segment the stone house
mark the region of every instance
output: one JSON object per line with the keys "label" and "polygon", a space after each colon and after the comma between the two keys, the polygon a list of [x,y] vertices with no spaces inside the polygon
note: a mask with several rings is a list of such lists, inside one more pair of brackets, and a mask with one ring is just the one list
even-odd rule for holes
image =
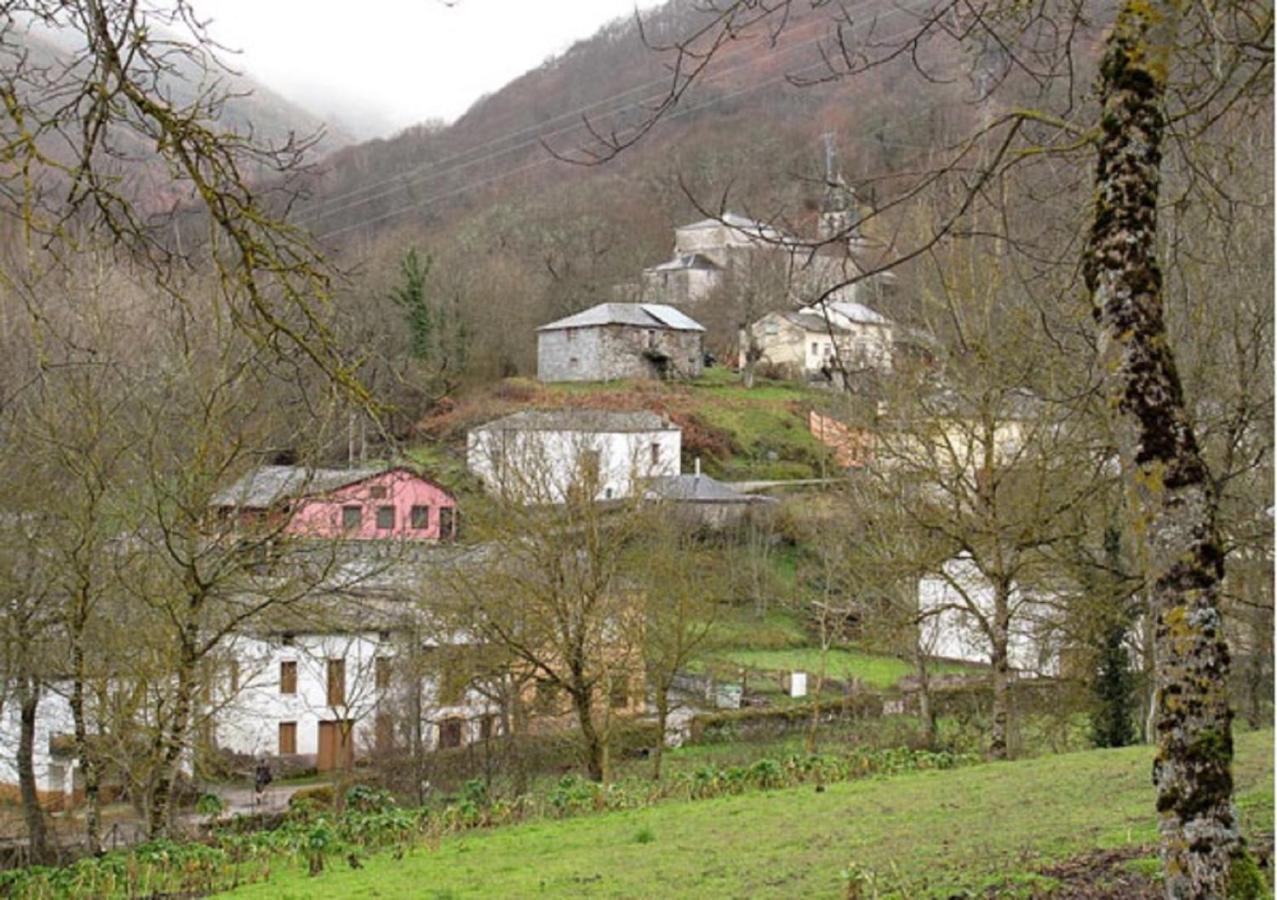
{"label": "stone house", "polygon": [[588,486],[597,501],[629,497],[648,478],[681,474],[681,430],[661,416],[648,411],[622,412],[581,409],[557,410],[527,410],[487,423],[469,432],[467,442],[467,466],[494,493],[515,497],[527,503],[563,503],[574,486]]}
{"label": "stone house", "polygon": [[666,305],[642,303],[604,303],[573,315],[542,326],[538,330],[538,378],[544,382],[585,381],[604,381],[624,378],[657,379],[697,377],[702,371],[704,327],[680,312]]}
{"label": "stone house", "polygon": [[822,297],[835,301],[890,301],[895,295],[896,278],[890,271],[864,278],[865,258],[874,256],[875,245],[855,229],[846,230],[846,240],[835,239],[846,227],[847,210],[838,209],[821,213],[816,241],[805,240],[772,225],[731,212],[675,228],[674,256],[669,260],[644,269],[641,282],[642,298],[665,304],[695,305],[723,283],[729,273],[753,278],[766,271],[768,279],[775,280],[778,293],[770,305],[805,304]]}
{"label": "stone house", "polygon": [[352,540],[377,540],[446,541],[456,538],[456,498],[444,487],[404,467],[327,469],[272,465],[259,467],[215,495],[211,504],[218,515],[248,523],[263,521],[277,523],[281,536]]}
{"label": "stone house", "polygon": [[722,282],[724,268],[707,255],[698,252],[681,254],[666,262],[644,269],[642,284],[642,296],[658,298],[665,303],[689,305],[701,301]]}

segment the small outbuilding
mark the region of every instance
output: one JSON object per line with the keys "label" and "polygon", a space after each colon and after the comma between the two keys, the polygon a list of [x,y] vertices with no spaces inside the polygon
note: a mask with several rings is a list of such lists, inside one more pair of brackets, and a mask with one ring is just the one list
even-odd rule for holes
{"label": "small outbuilding", "polygon": [[646,487],[645,500],[668,504],[681,515],[698,525],[710,528],[720,528],[737,523],[751,510],[771,508],[776,501],[770,497],[739,492],[727,484],[700,473],[698,464],[696,473],[652,478]]}
{"label": "small outbuilding", "polygon": [[696,377],[702,372],[705,328],[673,307],[660,304],[636,303],[603,303],[573,315],[538,328],[538,377],[542,382],[599,381],[627,378],[667,379]]}

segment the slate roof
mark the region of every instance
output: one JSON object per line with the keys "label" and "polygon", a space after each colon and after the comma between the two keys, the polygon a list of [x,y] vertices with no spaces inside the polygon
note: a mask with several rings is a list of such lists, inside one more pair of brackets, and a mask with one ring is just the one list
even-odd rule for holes
{"label": "slate roof", "polygon": [[778,314],[784,319],[809,332],[826,334],[832,325],[832,331],[836,334],[847,333],[846,329],[833,322],[827,324],[825,319],[822,315],[811,312],[798,312],[788,311]]}
{"label": "slate roof", "polygon": [[314,469],[306,467],[272,465],[260,467],[248,473],[233,484],[214,495],[211,501],[212,506],[233,506],[252,509],[269,508],[285,498],[323,494],[367,479],[387,471],[385,467],[373,467],[342,469]]}
{"label": "slate roof", "polygon": [[722,268],[710,258],[701,253],[692,253],[688,254],[681,254],[668,261],[649,268],[647,271],[658,272],[687,270],[692,269],[717,269]]}
{"label": "slate roof", "polygon": [[542,326],[536,330],[541,331],[612,325],[628,325],[646,328],[661,328],[678,331],[705,331],[704,327],[673,307],[661,304],[639,303],[602,303],[578,313]]}
{"label": "slate roof", "polygon": [[851,301],[839,301],[828,304],[831,314],[844,317],[850,321],[863,324],[886,325],[891,324],[890,320],[865,305]]}
{"label": "slate roof", "polygon": [[761,221],[727,211],[719,218],[708,218],[679,227],[677,230],[697,230],[718,227],[724,225],[752,236],[756,236],[771,240],[777,240],[783,237],[782,232],[773,226]]}
{"label": "slate roof", "polygon": [[726,484],[706,475],[686,474],[682,475],[653,478],[648,483],[648,494],[663,499],[681,502],[710,503],[741,503],[774,502],[773,498],[757,495],[740,493]]}
{"label": "slate roof", "polygon": [[810,332],[827,333],[831,324],[835,333],[847,332],[845,322],[876,325],[892,325],[891,320],[862,304],[849,301],[841,301],[828,304],[829,314],[829,324],[822,312],[816,308],[793,311],[786,311],[779,313],[782,318]]}
{"label": "slate roof", "polygon": [[525,410],[478,426],[474,431],[564,431],[587,432],[637,432],[679,430],[661,416],[649,411],[636,411],[630,412],[584,409],[564,409],[560,410]]}

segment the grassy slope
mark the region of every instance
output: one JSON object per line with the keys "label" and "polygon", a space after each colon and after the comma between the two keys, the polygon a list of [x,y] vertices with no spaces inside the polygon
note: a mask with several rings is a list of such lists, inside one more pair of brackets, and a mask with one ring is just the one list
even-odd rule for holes
{"label": "grassy slope", "polygon": [[[834,648],[827,651],[826,672],[829,677],[837,679],[858,678],[872,688],[889,688],[905,676],[913,674],[913,667],[895,657],[871,654],[851,649]],[[787,670],[807,671],[812,678],[820,667],[820,652],[817,647],[785,650],[735,649],[720,653],[721,657],[751,669],[772,671]],[[936,663],[933,670],[940,673],[965,671],[958,664]]]}
{"label": "grassy slope", "polygon": [[[507,828],[446,840],[437,852],[422,851],[398,861],[383,855],[368,860],[360,871],[334,869],[315,881],[294,870],[278,871],[270,882],[239,891],[240,896],[298,898],[318,896],[369,897],[571,896],[668,897],[743,896],[840,896],[844,886],[840,872],[852,864],[877,876],[879,887],[908,896],[944,896],[960,889],[1005,882],[1055,861],[1093,849],[1155,840],[1149,747],[1098,751],[833,786],[823,793],[800,789],[659,806],[645,810]],[[1244,826],[1249,830],[1272,830],[1272,731],[1240,735],[1236,768]]]}
{"label": "grassy slope", "polygon": [[464,430],[520,409],[574,406],[618,410],[647,409],[673,417],[683,428],[684,458],[700,455],[707,473],[732,480],[814,477],[820,475],[825,449],[809,434],[805,410],[825,396],[792,383],[760,381],[754,389],[746,390],[731,371],[715,367],[693,382],[622,381],[601,383],[540,384],[530,379],[512,379],[475,390],[460,398],[454,410],[426,419],[426,432],[450,445],[458,443]]}

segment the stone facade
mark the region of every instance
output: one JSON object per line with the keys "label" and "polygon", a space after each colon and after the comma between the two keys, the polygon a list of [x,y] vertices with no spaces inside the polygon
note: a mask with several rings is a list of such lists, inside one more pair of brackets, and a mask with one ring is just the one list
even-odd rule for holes
{"label": "stone facade", "polygon": [[701,374],[703,363],[703,327],[670,308],[653,304],[608,303],[547,325],[538,330],[538,378],[543,382],[600,381],[628,378],[648,379],[691,378]]}

